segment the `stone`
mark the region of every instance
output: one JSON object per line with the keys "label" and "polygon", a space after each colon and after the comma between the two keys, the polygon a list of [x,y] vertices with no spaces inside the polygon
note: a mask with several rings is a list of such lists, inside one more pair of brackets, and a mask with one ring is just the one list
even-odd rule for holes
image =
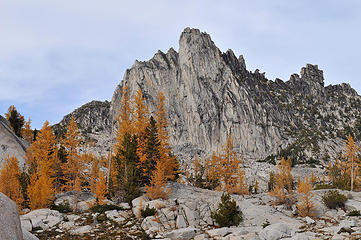
{"label": "stone", "polygon": [[181,207],[184,213],[185,218],[186,216],[186,221],[188,222],[189,226],[190,226],[194,227],[199,226],[199,214],[196,210],[192,210],[192,209],[184,205],[181,205]]}
{"label": "stone", "polygon": [[208,240],[209,239],[207,234],[201,234],[196,236],[195,235],[194,240]]}
{"label": "stone", "polygon": [[188,226],[183,215],[178,215],[176,219],[176,227],[180,229],[181,228],[186,228]]}
{"label": "stone", "polygon": [[23,235],[23,240],[39,240],[39,238],[38,238],[34,235],[25,229],[22,229]]}
{"label": "stone", "polygon": [[191,227],[187,227],[189,228],[185,228],[174,230],[170,232],[164,234],[165,237],[174,240],[182,239],[183,240],[188,240],[192,239],[199,233],[199,229]]}
{"label": "stone", "polygon": [[159,230],[161,226],[159,222],[155,216],[150,216],[146,217],[142,222],[141,225],[142,229],[146,231],[150,229],[151,228],[155,228]]}
{"label": "stone", "polygon": [[287,224],[281,223],[274,223],[276,224],[272,224],[266,227],[262,230],[260,231],[259,236],[261,240],[275,240],[280,239],[285,237],[289,237],[291,234],[291,230]]}
{"label": "stone", "polygon": [[30,220],[26,219],[22,220],[21,221],[21,227],[26,230],[30,232],[31,230],[32,232],[32,225]]}
{"label": "stone", "polygon": [[76,210],[82,212],[88,211],[92,203],[94,203],[96,199],[95,198],[93,193],[87,192],[68,191],[68,192],[57,194],[56,193],[54,203],[57,207],[58,206],[62,204],[69,204],[71,209]]}
{"label": "stone", "polygon": [[85,233],[89,233],[91,231],[92,227],[88,225],[84,226],[78,227],[72,230],[71,231],[72,234],[77,235],[84,235]]}
{"label": "stone", "polygon": [[145,208],[147,203],[149,200],[148,198],[144,196],[141,196],[132,200],[132,204],[133,208],[132,209],[133,213],[136,217],[140,217],[141,209],[143,209]]}
{"label": "stone", "polygon": [[0,115],[0,170],[1,170],[4,159],[8,156],[14,156],[18,159],[20,168],[24,167],[25,159],[25,153],[26,149],[29,145],[30,144],[23,139],[16,136],[14,132],[10,127],[8,122],[4,117]]}
{"label": "stone", "polygon": [[2,193],[0,191],[0,239],[22,240],[23,239],[23,235],[19,216],[18,212],[18,208],[14,202],[9,198]]}
{"label": "stone", "polygon": [[214,229],[206,231],[206,232],[209,236],[214,238],[215,237],[223,237],[232,232],[228,227],[224,227],[222,228]]}
{"label": "stone", "polygon": [[313,219],[307,216],[304,218],[304,221],[309,225],[316,223],[315,222]]}
{"label": "stone", "polygon": [[120,203],[119,206],[120,207],[124,209],[124,210],[128,210],[131,209],[130,205],[127,203]]}

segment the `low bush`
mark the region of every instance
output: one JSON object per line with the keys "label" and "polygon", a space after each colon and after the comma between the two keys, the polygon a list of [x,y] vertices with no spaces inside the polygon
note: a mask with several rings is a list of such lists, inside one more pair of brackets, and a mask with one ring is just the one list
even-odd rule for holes
{"label": "low bush", "polygon": [[314,189],[314,190],[329,189],[334,189],[335,187],[333,185],[329,184],[317,184]]}
{"label": "low bush", "polygon": [[141,209],[141,217],[145,218],[149,216],[154,216],[156,213],[156,209],[154,208],[149,208],[149,205],[147,205],[145,209]]}
{"label": "low bush", "polygon": [[211,214],[213,219],[220,227],[224,227],[237,226],[243,219],[243,215],[241,211],[238,208],[235,201],[231,199],[230,195],[226,193],[223,193],[221,197],[221,201],[218,206],[217,210]]}
{"label": "low bush", "polygon": [[53,204],[50,208],[53,210],[59,211],[61,213],[67,213],[72,212],[72,210],[68,201],[64,201],[64,202],[58,205]]}
{"label": "low bush", "polygon": [[107,216],[103,213],[104,214],[99,214],[96,218],[97,222],[100,223],[104,222],[104,221],[108,220]]}
{"label": "low bush", "polygon": [[345,204],[343,204],[347,201],[347,197],[336,190],[330,190],[323,195],[322,198],[323,203],[329,208],[331,209],[344,208]]}
{"label": "low bush", "polygon": [[359,210],[355,210],[351,211],[348,213],[347,212],[347,216],[361,216],[361,214]]}
{"label": "low bush", "polygon": [[115,205],[106,204],[104,205],[96,205],[90,208],[90,212],[91,211],[95,213],[99,213],[102,214],[106,212],[106,211],[117,210],[124,210],[123,208]]}

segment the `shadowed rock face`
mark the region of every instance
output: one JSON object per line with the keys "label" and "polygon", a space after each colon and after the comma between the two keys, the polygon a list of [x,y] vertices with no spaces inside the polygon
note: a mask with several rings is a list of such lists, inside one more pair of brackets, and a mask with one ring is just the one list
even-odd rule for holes
{"label": "shadowed rock face", "polygon": [[25,150],[29,145],[25,140],[18,137],[15,134],[10,128],[6,119],[1,116],[0,117],[0,168],[1,170],[2,163],[6,156],[13,156],[17,157],[18,160],[21,168],[24,164]]}
{"label": "shadowed rock face", "polygon": [[105,155],[109,150],[111,138],[110,136],[111,132],[111,121],[109,117],[110,102],[92,101],[80,107],[64,117],[59,123],[53,126],[53,130],[58,138],[62,137],[66,131],[67,126],[73,116],[75,121],[76,122],[81,133],[85,140],[92,143],[88,150],[89,150],[100,155]]}
{"label": "shadowed rock face", "polygon": [[[346,84],[324,87],[324,81],[323,72],[315,65],[308,64],[301,69],[300,75],[294,73],[287,82],[278,79],[271,81],[266,78],[264,73],[247,71],[243,55],[237,58],[231,50],[223,53],[216,47],[209,35],[196,29],[186,28],[180,36],[178,53],[172,48],[166,53],[158,51],[151,60],[144,62],[136,61],[130,69],[126,70],[123,80],[117,87],[113,95],[110,111],[110,117],[114,120],[119,113],[122,86],[128,86],[133,96],[137,89],[141,88],[151,111],[155,111],[157,95],[161,90],[165,95],[168,112],[170,141],[176,153],[182,155],[195,155],[203,152],[208,153],[219,150],[226,140],[228,134],[232,133],[235,150],[239,151],[245,158],[254,159],[263,159],[271,155],[278,155],[282,150],[294,151],[297,158],[306,159],[316,154],[315,158],[322,159],[326,152],[334,156],[342,149],[343,138],[347,126],[354,127],[360,108],[360,98],[352,88]],[[298,147],[302,150],[297,152]]]}

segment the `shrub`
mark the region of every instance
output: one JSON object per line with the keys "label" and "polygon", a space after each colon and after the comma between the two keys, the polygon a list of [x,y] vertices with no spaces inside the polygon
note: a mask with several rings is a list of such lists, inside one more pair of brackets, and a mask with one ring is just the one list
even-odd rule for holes
{"label": "shrub", "polygon": [[156,209],[154,208],[149,208],[149,206],[148,204],[144,210],[142,208],[141,211],[141,217],[145,218],[149,216],[154,216],[156,213]]}
{"label": "shrub", "polygon": [[242,213],[238,208],[235,201],[231,199],[230,195],[227,193],[223,193],[221,198],[221,202],[219,203],[218,208],[215,212],[212,212],[212,218],[219,226],[224,227],[237,226],[243,219]]}
{"label": "shrub", "polygon": [[123,208],[115,205],[106,204],[104,205],[96,205],[90,208],[91,211],[95,213],[99,213],[102,214],[106,212],[106,211],[115,210],[124,210]]}
{"label": "shrub", "polygon": [[361,216],[360,211],[358,210],[354,210],[348,213],[347,212],[347,216]]}
{"label": "shrub", "polygon": [[67,213],[72,212],[72,210],[70,206],[69,201],[68,202],[67,200],[62,203],[58,205],[53,204],[50,208],[53,210],[59,211],[61,213]]}
{"label": "shrub", "polygon": [[330,190],[322,196],[322,200],[325,205],[329,208],[332,209],[336,209],[340,207],[342,208],[346,205],[343,204],[347,201],[347,197],[336,190]]}
{"label": "shrub", "polygon": [[97,222],[101,223],[109,219],[107,217],[103,212],[103,214],[99,214],[96,218]]}
{"label": "shrub", "polygon": [[334,189],[335,187],[333,185],[329,184],[317,184],[314,189],[316,190],[325,189]]}

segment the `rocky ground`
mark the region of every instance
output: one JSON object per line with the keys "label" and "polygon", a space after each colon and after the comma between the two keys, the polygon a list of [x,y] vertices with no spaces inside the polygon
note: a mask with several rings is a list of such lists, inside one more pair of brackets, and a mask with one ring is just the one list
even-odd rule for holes
{"label": "rocky ground", "polygon": [[[30,212],[20,217],[22,227],[31,232],[40,239],[194,239],[198,240],[205,239],[223,239],[227,240],[240,239],[265,239],[269,240],[280,239],[361,239],[361,218],[348,216],[347,213],[353,210],[361,210],[361,193],[353,192],[343,192],[348,198],[345,209],[334,210],[326,209],[321,200],[321,196],[328,190],[320,190],[314,191],[315,196],[313,200],[317,209],[313,218],[302,218],[298,216],[296,208],[288,209],[284,206],[273,206],[271,197],[266,193],[255,194],[247,196],[231,195],[243,213],[244,220],[238,227],[222,228],[216,226],[211,217],[211,212],[217,208],[221,196],[220,192],[201,189],[174,183],[168,185],[172,190],[168,200],[150,200],[143,196],[133,200],[132,207],[125,203],[119,204],[117,209],[106,211],[102,213],[97,213],[87,210],[85,203],[95,201],[91,196],[87,199],[82,198],[79,205],[81,213],[60,213],[54,210],[46,209],[41,209]],[[156,209],[156,215],[142,218],[139,211],[147,207]],[[58,203],[67,200],[72,204],[71,195],[58,197]]]}

